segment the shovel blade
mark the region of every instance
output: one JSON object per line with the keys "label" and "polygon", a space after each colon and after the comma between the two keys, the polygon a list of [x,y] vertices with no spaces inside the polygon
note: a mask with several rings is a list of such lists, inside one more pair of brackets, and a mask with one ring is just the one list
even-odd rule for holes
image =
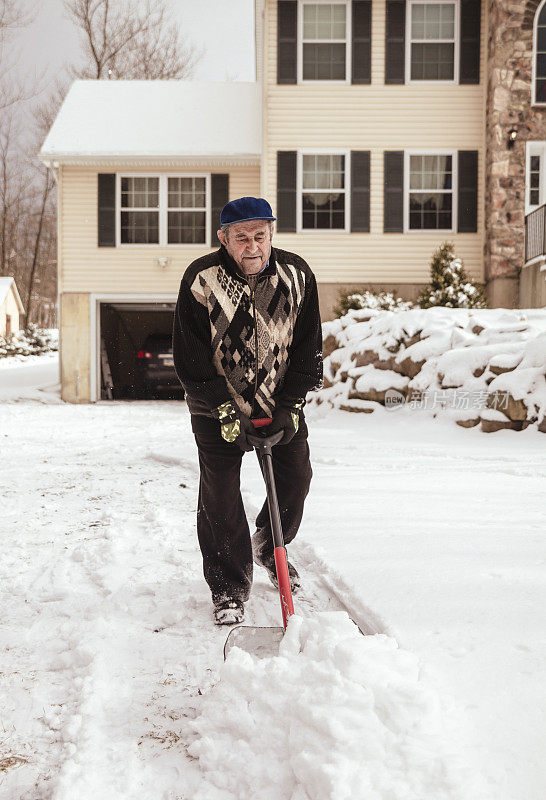
{"label": "shovel blade", "polygon": [[284,634],[284,628],[277,627],[238,626],[231,631],[227,638],[224,649],[224,659],[226,659],[230,651],[233,647],[237,647],[251,654],[260,658],[277,656],[279,652],[279,646]]}

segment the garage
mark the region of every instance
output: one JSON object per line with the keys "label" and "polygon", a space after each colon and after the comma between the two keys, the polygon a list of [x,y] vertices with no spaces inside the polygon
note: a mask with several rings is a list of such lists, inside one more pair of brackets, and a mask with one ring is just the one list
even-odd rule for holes
{"label": "garage", "polygon": [[97,304],[97,400],[120,400],[183,399],[184,393],[174,370],[172,354],[172,331],[175,302],[121,302],[113,300],[100,300]]}

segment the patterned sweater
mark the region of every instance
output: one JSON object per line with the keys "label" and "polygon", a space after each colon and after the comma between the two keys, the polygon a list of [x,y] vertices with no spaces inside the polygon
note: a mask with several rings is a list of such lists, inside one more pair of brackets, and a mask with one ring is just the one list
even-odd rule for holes
{"label": "patterned sweater", "polygon": [[195,260],[187,269],[182,279],[175,313],[173,333],[173,353],[176,372],[185,390],[188,407],[192,415],[212,416],[211,411],[231,398],[248,417],[270,417],[280,399],[288,401],[301,397],[322,384],[322,339],[316,280],[307,263],[297,255],[272,247],[269,265],[258,275],[254,290],[222,245],[218,251]]}

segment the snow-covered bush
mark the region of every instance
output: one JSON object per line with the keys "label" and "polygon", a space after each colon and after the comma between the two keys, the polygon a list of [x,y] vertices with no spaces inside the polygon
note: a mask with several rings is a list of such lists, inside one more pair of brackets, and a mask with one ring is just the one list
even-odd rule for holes
{"label": "snow-covered bush", "polygon": [[467,276],[461,259],[455,256],[453,243],[445,242],[434,252],[431,262],[431,283],[419,294],[418,303],[423,308],[442,306],[452,308],[486,308],[487,304],[482,289],[478,286]]}
{"label": "snow-covered bush", "polygon": [[0,336],[0,358],[12,356],[24,356],[37,355],[58,350],[58,331],[55,329],[41,329],[36,324],[30,323],[26,329],[9,333],[5,336]]}
{"label": "snow-covered bush", "polygon": [[383,291],[373,292],[367,290],[363,292],[354,291],[349,293],[340,291],[338,303],[334,309],[334,313],[339,317],[343,316],[350,310],[368,309],[396,311],[397,310],[403,311],[408,310],[415,305],[410,301],[405,301],[400,298],[396,298],[392,292]]}

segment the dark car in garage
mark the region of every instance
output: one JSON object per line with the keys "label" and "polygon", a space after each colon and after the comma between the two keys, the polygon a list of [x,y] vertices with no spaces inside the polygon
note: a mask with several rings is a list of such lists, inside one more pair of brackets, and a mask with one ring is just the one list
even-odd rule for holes
{"label": "dark car in garage", "polygon": [[183,390],[175,371],[174,367],[172,347],[172,338],[170,334],[158,333],[153,333],[147,336],[137,354],[135,370],[136,383],[138,388],[138,393],[146,397],[159,395],[165,392],[176,393],[177,397],[183,396]]}

